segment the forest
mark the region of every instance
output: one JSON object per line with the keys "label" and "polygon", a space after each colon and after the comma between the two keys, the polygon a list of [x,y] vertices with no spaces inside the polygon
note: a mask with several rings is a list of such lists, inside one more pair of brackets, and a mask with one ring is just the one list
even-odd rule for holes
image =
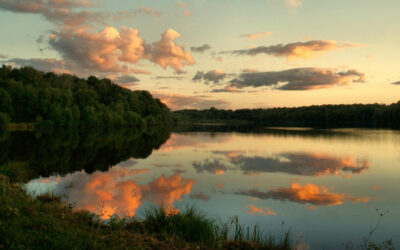
{"label": "forest", "polygon": [[132,91],[119,86],[108,79],[99,79],[94,76],[84,79],[68,74],[56,74],[51,72],[45,73],[30,67],[15,68],[3,65],[0,69],[0,128],[7,128],[10,124],[31,123],[36,127],[49,128],[94,127],[98,128],[121,127],[133,127],[143,130],[150,129],[159,125],[168,126],[172,125],[172,116],[168,107],[159,100],[154,98],[146,91]]}
{"label": "forest", "polygon": [[211,123],[243,124],[278,126],[355,126],[400,127],[400,101],[389,105],[381,104],[366,104],[334,105],[317,105],[300,107],[286,108],[250,109],[226,110],[212,108],[204,110],[197,110],[193,109],[187,110],[181,110],[173,112],[174,121],[176,124]]}

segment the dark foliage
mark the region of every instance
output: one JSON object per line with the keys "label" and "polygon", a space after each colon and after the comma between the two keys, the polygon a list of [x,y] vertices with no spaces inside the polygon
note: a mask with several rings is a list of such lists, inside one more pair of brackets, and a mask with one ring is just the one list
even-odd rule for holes
{"label": "dark foliage", "polygon": [[106,171],[111,167],[123,161],[133,158],[146,158],[151,154],[153,149],[157,149],[169,138],[170,132],[168,129],[158,129],[155,133],[151,134],[132,129],[115,129],[111,131],[102,131],[92,129],[88,130],[68,130],[49,133],[34,132],[15,132],[9,133],[2,141],[0,138],[0,173],[10,177],[12,181],[18,182],[22,182],[41,176],[49,176],[52,174],[59,174],[64,175],[76,171],[85,170],[88,174],[97,170],[102,171]]}
{"label": "dark foliage", "polygon": [[341,105],[331,105],[309,106],[293,108],[250,109],[228,110],[220,110],[213,108],[202,110],[185,110],[175,111],[173,114],[175,122],[180,123],[217,122],[243,123],[244,122],[260,125],[281,126],[369,126],[392,127],[400,127],[400,101],[389,105],[379,104],[363,104]]}
{"label": "dark foliage", "polygon": [[7,114],[11,123],[35,123],[45,128],[74,127],[136,127],[142,129],[161,125],[168,126],[172,124],[172,118],[168,107],[153,97],[146,91],[131,91],[115,84],[108,79],[101,79],[91,76],[87,80],[68,74],[58,75],[50,72],[46,73],[38,71],[31,67],[23,67],[18,69],[3,65],[0,69],[0,112]]}
{"label": "dark foliage", "polygon": [[[0,113],[0,129],[4,129],[8,126],[9,120],[9,119],[7,115],[3,113]],[[1,103],[1,99],[0,101]]]}

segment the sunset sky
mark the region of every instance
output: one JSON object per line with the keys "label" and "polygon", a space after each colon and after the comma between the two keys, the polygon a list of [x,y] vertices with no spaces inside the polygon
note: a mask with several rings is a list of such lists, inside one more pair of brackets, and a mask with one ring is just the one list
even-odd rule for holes
{"label": "sunset sky", "polygon": [[400,81],[400,18],[399,13],[400,1],[396,0],[252,0],[201,0],[179,1],[153,0],[0,0],[0,63],[16,66],[32,66],[40,70],[72,73],[82,77],[93,75],[110,78],[126,88],[147,90],[162,100],[173,109],[218,107],[228,109],[348,103],[390,103],[399,101]]}

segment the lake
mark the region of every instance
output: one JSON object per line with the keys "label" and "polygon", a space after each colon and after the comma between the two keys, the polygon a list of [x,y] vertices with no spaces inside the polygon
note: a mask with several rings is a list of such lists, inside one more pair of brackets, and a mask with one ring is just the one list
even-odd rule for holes
{"label": "lake", "polygon": [[161,136],[129,136],[122,132],[102,137],[79,135],[75,139],[68,135],[54,142],[54,136],[45,137],[23,133],[10,135],[6,140],[9,153],[5,156],[16,162],[28,162],[34,167],[36,175],[26,186],[30,193],[36,194],[51,192],[62,197],[78,209],[87,209],[105,219],[115,216],[136,216],[140,218],[147,207],[157,204],[172,210],[183,210],[188,206],[194,205],[212,217],[224,222],[237,215],[241,223],[248,225],[258,224],[263,230],[277,236],[290,229],[302,249],[339,249],[348,246],[358,247],[377,225],[370,239],[379,243],[392,238],[396,247],[400,247],[400,201],[398,193],[400,189],[400,131],[392,130],[357,129],[265,128],[252,132],[232,132],[215,129],[211,132],[204,130],[175,132]]}

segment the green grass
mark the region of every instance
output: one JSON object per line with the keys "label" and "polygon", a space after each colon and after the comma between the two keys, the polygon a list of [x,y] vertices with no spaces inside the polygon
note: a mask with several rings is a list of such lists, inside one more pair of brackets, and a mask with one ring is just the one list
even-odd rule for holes
{"label": "green grass", "polygon": [[187,242],[194,242],[204,247],[215,249],[293,249],[291,235],[289,231],[278,241],[271,235],[262,233],[258,226],[250,227],[240,224],[237,215],[226,223],[222,223],[208,217],[205,214],[194,207],[187,207],[184,211],[177,213],[170,213],[162,207],[152,207],[144,212],[144,219],[140,221],[133,221],[127,224],[127,228],[133,231],[154,235],[158,240],[165,241],[172,237]]}

